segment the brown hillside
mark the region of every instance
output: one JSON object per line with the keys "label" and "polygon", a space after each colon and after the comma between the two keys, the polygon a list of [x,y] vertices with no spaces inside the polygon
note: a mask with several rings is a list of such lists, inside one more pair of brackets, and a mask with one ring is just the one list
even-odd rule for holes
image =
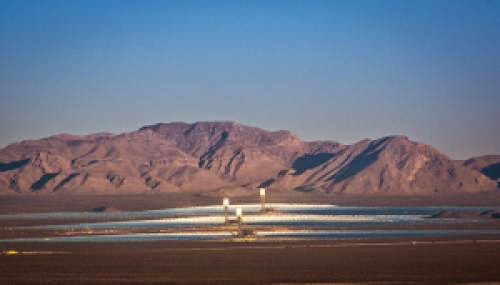
{"label": "brown hillside", "polygon": [[0,193],[112,193],[172,192],[239,191],[262,186],[285,191],[320,191],[341,193],[400,194],[421,194],[486,191],[496,189],[495,182],[463,163],[454,161],[430,146],[412,141],[402,136],[387,137],[376,140],[364,140],[352,145],[344,145],[331,141],[306,142],[287,131],[268,131],[232,122],[199,122],[194,124],[180,123],[158,124],[144,127],[136,131],[117,135],[101,134],[78,136],[64,134],[37,140],[30,140],[10,145],[0,151]]}

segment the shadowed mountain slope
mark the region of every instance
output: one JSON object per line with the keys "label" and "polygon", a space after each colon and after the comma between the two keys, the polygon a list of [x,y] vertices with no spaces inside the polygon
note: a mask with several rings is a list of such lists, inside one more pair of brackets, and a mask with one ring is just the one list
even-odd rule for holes
{"label": "shadowed mountain slope", "polygon": [[460,192],[473,192],[495,188],[491,180],[477,172],[467,168],[453,161],[430,146],[411,141],[407,138],[402,136],[394,136],[373,140],[365,140],[347,147],[320,166],[306,171],[300,175],[285,175],[277,178],[275,184],[284,187],[291,187],[298,185],[295,189],[299,191],[306,191],[318,188],[328,192],[342,193],[371,194],[381,193],[394,194],[422,194]]}
{"label": "shadowed mountain slope", "polygon": [[500,155],[486,155],[469,159],[464,162],[464,165],[473,169],[479,171],[491,179],[497,181],[500,188]]}
{"label": "shadowed mountain slope", "polygon": [[136,131],[117,135],[103,133],[83,136],[58,135],[38,140],[30,140],[10,145],[0,151],[0,193],[114,193],[169,192],[182,191],[197,192],[220,191],[243,191],[260,186],[286,191],[320,191],[340,193],[401,194],[422,194],[456,192],[475,192],[496,189],[496,183],[478,171],[459,162],[453,161],[430,146],[414,142],[403,136],[386,137],[376,140],[364,140],[352,145],[344,145],[331,141],[306,142],[287,131],[268,131],[232,122],[198,122],[192,124],[177,122],[146,126]]}

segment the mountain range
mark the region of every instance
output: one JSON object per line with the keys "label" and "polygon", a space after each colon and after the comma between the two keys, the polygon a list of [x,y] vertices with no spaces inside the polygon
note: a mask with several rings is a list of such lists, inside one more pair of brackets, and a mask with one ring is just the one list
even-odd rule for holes
{"label": "mountain range", "polygon": [[304,141],[288,131],[269,131],[233,122],[201,122],[193,123],[173,122],[145,126],[136,131],[120,134],[99,133],[88,135],[61,134],[37,140],[27,140],[12,144],[0,150],[0,193],[39,194],[71,193],[92,194],[106,194],[160,192],[178,192],[245,191],[259,187],[266,187],[273,191],[286,191],[358,194],[420,195],[464,192],[497,191],[500,183],[500,154],[473,158],[463,161],[453,160],[429,145],[413,141],[404,136],[389,136],[377,139],[365,139],[351,145],[347,145],[332,141]]}

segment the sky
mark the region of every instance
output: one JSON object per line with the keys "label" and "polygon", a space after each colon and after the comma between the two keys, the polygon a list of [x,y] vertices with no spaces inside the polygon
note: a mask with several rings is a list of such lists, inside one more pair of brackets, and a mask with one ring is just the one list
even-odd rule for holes
{"label": "sky", "polygon": [[415,140],[431,144],[453,158],[462,159],[478,155],[500,153],[500,1],[430,1],[362,0],[342,1],[142,1],[112,0],[58,1],[0,0],[0,147],[23,139],[38,138],[60,133],[84,134],[96,132],[125,133],[156,122],[230,120],[271,130],[287,129],[306,140],[331,139],[344,143],[396,134],[404,134]]}

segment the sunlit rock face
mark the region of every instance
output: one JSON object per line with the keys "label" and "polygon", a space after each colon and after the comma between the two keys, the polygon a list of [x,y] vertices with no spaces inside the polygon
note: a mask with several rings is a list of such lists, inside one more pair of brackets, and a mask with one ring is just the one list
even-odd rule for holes
{"label": "sunlit rock face", "polygon": [[460,162],[452,160],[429,145],[414,142],[403,136],[395,136],[372,140],[366,139],[351,145],[343,145],[333,141],[303,141],[288,131],[268,131],[232,122],[199,122],[192,124],[179,122],[146,126],[136,131],[117,135],[104,133],[82,136],[62,134],[38,140],[30,140],[10,145],[0,151],[0,193],[64,193],[107,194],[180,191],[201,193],[215,191],[244,193],[249,189],[264,187],[278,191],[320,192],[358,194],[427,194],[486,191],[496,189],[495,178],[488,177],[481,172],[486,166],[479,167],[479,162]]}

